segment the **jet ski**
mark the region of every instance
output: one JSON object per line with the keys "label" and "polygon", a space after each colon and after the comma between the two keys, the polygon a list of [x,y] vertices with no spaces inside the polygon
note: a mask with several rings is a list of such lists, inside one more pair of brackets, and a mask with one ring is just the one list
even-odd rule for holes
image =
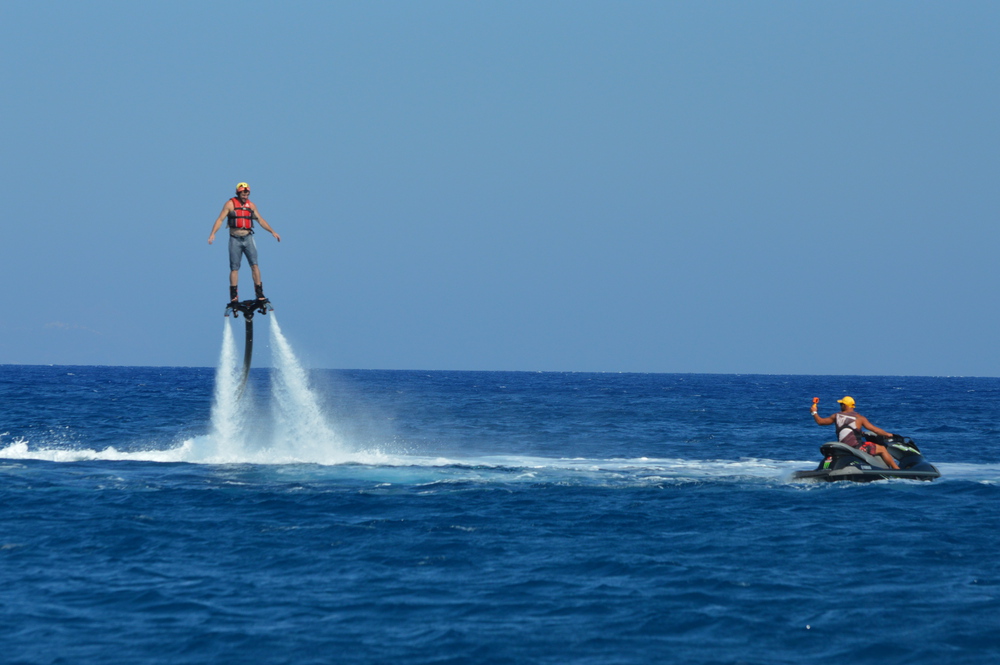
{"label": "jet ski", "polygon": [[819,448],[824,457],[815,470],[798,471],[793,474],[793,478],[801,479],[831,481],[844,480],[863,482],[893,478],[924,480],[930,481],[940,477],[940,473],[933,465],[926,461],[919,449],[912,439],[898,435],[887,437],[865,432],[866,441],[883,445],[896,460],[899,470],[890,469],[881,457],[869,455],[863,451],[839,442],[826,442]]}

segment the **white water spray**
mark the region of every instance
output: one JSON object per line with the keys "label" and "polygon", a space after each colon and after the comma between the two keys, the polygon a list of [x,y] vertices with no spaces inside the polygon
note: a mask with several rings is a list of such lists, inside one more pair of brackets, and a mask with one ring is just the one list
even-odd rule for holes
{"label": "white water spray", "polygon": [[270,326],[274,367],[271,380],[276,432],[274,453],[287,455],[297,460],[324,463],[344,461],[346,457],[343,444],[326,419],[316,394],[309,386],[308,377],[281,331],[276,317],[271,315]]}
{"label": "white water spray", "polygon": [[[0,458],[45,459],[56,461],[74,461],[87,459],[140,460],[166,462],[279,464],[294,463],[340,464],[345,462],[384,463],[381,452],[351,452],[330,425],[315,391],[310,387],[307,373],[297,359],[274,316],[269,316],[272,346],[272,363],[270,395],[255,396],[249,388],[240,395],[241,369],[234,334],[228,319],[224,322],[222,345],[215,377],[215,386],[209,433],[186,440],[179,446],[165,450],[119,451],[111,447],[101,450],[66,450],[59,448],[29,449],[28,441],[19,439],[11,442],[3,442],[4,433],[0,433]],[[262,408],[270,397],[271,417]]]}
{"label": "white water spray", "polygon": [[211,456],[227,460],[237,460],[243,451],[243,438],[240,425],[241,407],[239,397],[239,374],[237,364],[237,354],[234,336],[228,320],[224,321],[223,342],[215,379],[215,393],[211,416],[212,430],[212,439],[215,450],[210,453]]}

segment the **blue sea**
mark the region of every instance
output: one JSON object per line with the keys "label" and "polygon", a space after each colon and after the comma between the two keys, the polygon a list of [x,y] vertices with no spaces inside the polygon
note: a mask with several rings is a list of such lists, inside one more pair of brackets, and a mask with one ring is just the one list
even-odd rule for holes
{"label": "blue sea", "polygon": [[[0,366],[0,663],[14,663],[833,663],[997,663],[1000,648],[1000,378],[303,370],[272,317],[271,338],[259,341],[261,362],[241,399],[233,397],[241,345],[225,327],[218,368]],[[834,430],[815,425],[808,413],[814,395],[828,415],[846,393],[877,426],[912,437],[943,475],[935,482],[897,480],[860,484],[793,481],[793,470],[814,468]]]}

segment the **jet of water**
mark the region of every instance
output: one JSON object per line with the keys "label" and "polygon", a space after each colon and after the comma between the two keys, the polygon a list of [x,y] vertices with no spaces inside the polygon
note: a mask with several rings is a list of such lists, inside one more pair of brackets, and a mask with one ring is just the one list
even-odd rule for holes
{"label": "jet of water", "polygon": [[276,432],[274,453],[283,453],[301,461],[324,463],[335,463],[346,458],[346,451],[343,443],[328,423],[315,392],[310,388],[307,374],[293,352],[289,343],[282,333],[276,317],[269,315],[274,367],[271,379]]}
{"label": "jet of water", "polygon": [[243,436],[241,425],[241,412],[239,396],[239,375],[235,339],[227,318],[224,323],[223,342],[215,379],[215,393],[211,416],[212,431],[211,439],[214,443],[214,456],[224,459],[235,460],[241,456]]}

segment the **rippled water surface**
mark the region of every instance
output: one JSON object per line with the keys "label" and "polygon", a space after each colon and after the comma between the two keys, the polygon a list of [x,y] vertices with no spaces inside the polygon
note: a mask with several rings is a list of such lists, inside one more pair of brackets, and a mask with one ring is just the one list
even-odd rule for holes
{"label": "rippled water surface", "polygon": [[[0,366],[0,661],[14,663],[331,663],[653,663],[994,663],[1000,659],[1000,443],[1000,379],[936,378],[351,371],[296,373],[281,361],[275,370],[255,370],[245,400],[227,404],[216,389],[217,369]],[[944,476],[938,481],[816,484],[791,481],[792,470],[814,467],[833,429],[815,426],[807,414],[814,394],[827,414],[846,393],[877,426],[913,437]]]}

